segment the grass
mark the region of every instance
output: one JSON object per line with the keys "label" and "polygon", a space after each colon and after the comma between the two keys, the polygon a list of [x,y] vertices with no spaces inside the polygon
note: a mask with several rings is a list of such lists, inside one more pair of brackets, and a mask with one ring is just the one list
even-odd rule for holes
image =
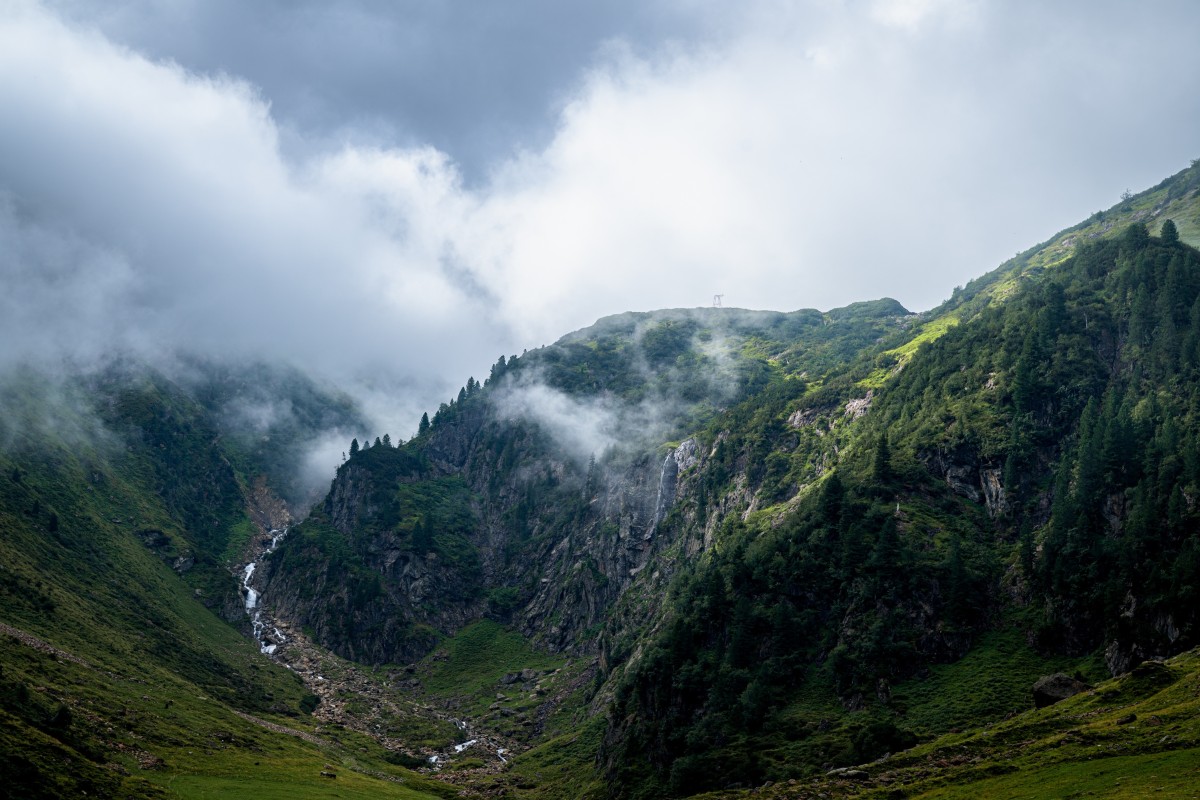
{"label": "grass", "polygon": [[307,755],[296,754],[268,759],[242,755],[225,758],[219,763],[212,763],[203,771],[178,773],[165,776],[160,785],[184,800],[206,800],[218,798],[254,798],[258,800],[290,800],[314,798],[345,798],[415,800],[447,796],[449,787],[416,775],[394,777],[390,780],[350,769],[338,760],[329,760],[319,752]]}
{"label": "grass", "polygon": [[[856,776],[825,775],[754,790],[757,798],[815,797],[838,798],[1024,798],[1030,800],[1070,798],[1190,798],[1200,796],[1200,650],[1193,650],[1164,664],[1149,662],[1124,675],[1045,709],[1028,710],[1009,719],[942,736],[872,764],[861,765]],[[705,796],[728,798],[747,796],[747,792],[720,792]]]}
{"label": "grass", "polygon": [[[518,742],[531,743],[543,732],[543,726],[554,727],[563,724],[562,707],[546,716],[544,707],[552,697],[566,694],[566,686],[578,673],[579,665],[569,665],[564,657],[538,651],[519,633],[491,620],[484,619],[469,625],[444,642],[442,647],[425,658],[417,668],[425,692],[433,703],[453,708],[457,715],[473,719],[487,728]],[[518,674],[530,669],[531,680],[518,679],[505,683],[505,676]]]}
{"label": "grass", "polygon": [[[219,561],[223,553],[199,551],[160,490],[159,477],[139,451],[98,435],[71,437],[65,433],[88,422],[63,408],[53,425],[38,427],[33,399],[9,396],[0,426],[38,431],[36,442],[20,440],[0,452],[0,621],[7,626],[0,638],[0,795],[18,797],[99,796],[121,798],[286,796],[291,797],[434,797],[446,793],[446,786],[387,763],[384,750],[372,741],[346,732],[320,731],[298,706],[306,691],[297,676],[259,654],[256,645],[213,612],[231,600],[237,610],[236,580]],[[234,515],[225,531],[232,543],[249,537],[252,529],[243,515]],[[197,557],[196,565],[181,576],[172,566],[185,550]],[[270,730],[244,715],[315,739]],[[32,384],[19,388],[35,400],[40,390]],[[319,776],[327,763],[335,768],[336,779]]]}
{"label": "grass", "polygon": [[[153,797],[243,797],[251,789],[260,797],[431,797],[445,793],[442,785],[387,763],[381,749],[367,738],[344,732],[316,731],[309,719],[264,715],[266,722],[316,738],[314,742],[273,730],[233,713],[225,704],[166,670],[150,665],[138,673],[121,675],[39,651],[8,636],[0,639],[5,706],[18,712],[0,716],[0,753],[9,761],[7,771],[21,770],[32,785],[60,784],[55,794],[65,796],[82,795],[91,786],[104,796]],[[66,723],[52,721],[64,706],[67,710]],[[335,772],[338,779],[322,778],[321,771]],[[259,784],[270,791],[257,792]]]}
{"label": "grass", "polygon": [[902,716],[905,725],[920,733],[944,733],[953,728],[963,728],[1001,719],[1007,715],[1032,708],[1031,686],[1040,676],[1055,672],[1075,673],[1080,670],[1089,681],[1101,678],[1101,667],[1094,658],[1074,659],[1061,657],[1048,659],[1039,656],[1024,642],[1024,633],[1014,627],[985,633],[961,660],[950,664],[935,665],[930,676],[901,683],[893,690],[893,703],[905,710]]}
{"label": "grass", "polygon": [[908,362],[922,345],[936,340],[962,321],[956,310],[923,323],[916,328],[913,333],[902,345],[881,352],[879,356],[887,360],[888,365],[874,369],[865,377],[858,381],[858,385],[865,389],[881,389],[889,378],[898,373],[898,369]]}
{"label": "grass", "polygon": [[221,564],[233,565],[241,559],[256,532],[254,524],[247,518],[237,523],[231,531],[227,544],[220,558]]}
{"label": "grass", "polygon": [[991,797],[1013,800],[1039,800],[1046,798],[1200,798],[1200,752],[1189,750],[1142,756],[1117,757],[1098,761],[1072,762],[1045,767],[1034,772],[1023,771],[970,783],[933,789],[911,796],[933,800],[973,800]]}
{"label": "grass", "polygon": [[422,662],[422,681],[427,690],[435,695],[461,697],[495,693],[504,675],[526,669],[532,669],[544,672],[556,670],[565,664],[565,658],[535,651],[523,636],[492,620],[482,620],[468,626],[446,641],[440,649]]}
{"label": "grass", "polygon": [[953,327],[959,324],[960,320],[956,314],[952,313],[934,319],[921,325],[919,331],[905,343],[889,351],[885,351],[884,355],[894,356],[901,361],[908,361],[921,345],[934,341],[942,336]]}
{"label": "grass", "polygon": [[604,717],[594,717],[574,731],[542,743],[514,760],[505,772],[488,781],[487,785],[524,800],[597,800],[606,796],[603,779],[595,764],[606,727]]}

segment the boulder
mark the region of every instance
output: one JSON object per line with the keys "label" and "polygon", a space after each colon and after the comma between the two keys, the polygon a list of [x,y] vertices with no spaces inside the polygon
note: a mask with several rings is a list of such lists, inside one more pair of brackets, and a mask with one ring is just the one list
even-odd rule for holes
{"label": "boulder", "polygon": [[1034,702],[1037,708],[1044,708],[1087,690],[1093,687],[1082,681],[1062,673],[1057,673],[1052,675],[1042,677],[1035,683],[1032,690]]}

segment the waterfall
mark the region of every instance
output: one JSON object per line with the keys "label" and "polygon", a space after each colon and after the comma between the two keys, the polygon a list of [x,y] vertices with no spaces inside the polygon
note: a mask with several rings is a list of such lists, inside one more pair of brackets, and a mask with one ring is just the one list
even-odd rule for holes
{"label": "waterfall", "polygon": [[675,498],[676,483],[678,472],[678,467],[673,450],[665,458],[662,467],[654,514],[650,528],[650,532],[662,521]]}
{"label": "waterfall", "polygon": [[272,655],[280,644],[287,641],[286,636],[275,626],[263,619],[262,610],[258,605],[260,593],[251,586],[251,581],[261,559],[275,550],[288,531],[286,527],[282,529],[274,529],[270,531],[271,541],[258,557],[246,565],[243,571],[242,589],[244,594],[244,604],[246,612],[251,618],[253,636],[263,654]]}

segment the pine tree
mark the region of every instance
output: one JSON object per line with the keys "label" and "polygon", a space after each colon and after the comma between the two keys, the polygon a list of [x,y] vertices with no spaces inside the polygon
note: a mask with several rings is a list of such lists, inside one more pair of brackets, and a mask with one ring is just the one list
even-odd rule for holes
{"label": "pine tree", "polygon": [[1176,245],[1179,241],[1179,235],[1175,224],[1172,220],[1168,219],[1163,222],[1160,232],[1160,237],[1163,244],[1168,245]]}
{"label": "pine tree", "polygon": [[430,423],[428,412],[423,413],[419,424],[418,435],[424,435],[429,431]]}
{"label": "pine tree", "polygon": [[434,545],[434,531],[427,518],[422,516],[413,530],[412,538],[412,542],[414,550],[419,553],[424,553],[433,549]]}
{"label": "pine tree", "polygon": [[893,476],[890,451],[886,433],[880,435],[877,441],[873,459],[872,472],[873,481],[879,485],[884,485],[890,482]]}
{"label": "pine tree", "polygon": [[351,443],[350,448],[350,457],[352,458],[360,451],[360,446],[357,438],[354,438]]}
{"label": "pine tree", "polygon": [[1040,402],[1042,390],[1039,367],[1040,357],[1034,335],[1027,335],[1024,340],[1021,352],[1014,367],[1012,382],[1012,392],[1013,404],[1018,412],[1023,414],[1033,412]]}
{"label": "pine tree", "polygon": [[845,492],[845,488],[837,471],[833,471],[822,486],[818,502],[817,512],[821,523],[836,528],[840,523]]}
{"label": "pine tree", "polygon": [[385,433],[382,438],[382,443],[384,447],[390,448],[393,446],[389,434]]}
{"label": "pine tree", "polygon": [[495,383],[503,375],[507,368],[507,365],[505,356],[501,355],[496,364],[492,366],[487,382],[489,384]]}
{"label": "pine tree", "polygon": [[1141,248],[1149,242],[1149,233],[1144,223],[1139,222],[1135,222],[1126,229],[1123,235],[1123,242],[1136,250]]}
{"label": "pine tree", "polygon": [[596,464],[594,452],[589,458],[583,494],[584,500],[590,500],[594,491],[594,487]]}

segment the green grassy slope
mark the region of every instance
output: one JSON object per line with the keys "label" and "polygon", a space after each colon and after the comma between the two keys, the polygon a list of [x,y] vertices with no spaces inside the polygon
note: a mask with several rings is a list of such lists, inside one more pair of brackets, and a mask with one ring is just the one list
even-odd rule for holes
{"label": "green grassy slope", "polygon": [[956,289],[950,298],[940,306],[923,314],[915,336],[901,333],[886,351],[904,359],[911,357],[918,345],[937,339],[950,327],[972,317],[984,308],[1005,302],[1015,294],[1022,283],[1032,280],[1066,261],[1079,245],[1118,237],[1131,224],[1138,222],[1146,225],[1151,235],[1158,236],[1165,221],[1169,219],[1175,224],[1182,242],[1200,248],[1200,159],[1186,169],[1104,211],[1098,211],[1085,221],[1059,232],[1047,240],[1016,255],[996,268]]}
{"label": "green grassy slope", "polygon": [[[805,781],[785,782],[753,791],[755,798],[967,798],[971,797],[1036,798],[1192,798],[1200,795],[1200,652],[1192,651],[1165,662],[1146,662],[1127,674],[1047,708],[1027,711],[987,726],[943,736],[879,761],[855,767],[851,773],[836,773]],[[749,796],[747,792],[723,792],[704,796],[727,798]]]}
{"label": "green grassy slope", "polygon": [[336,796],[421,797],[444,789],[387,763],[384,752],[371,741],[333,731],[314,736],[312,720],[301,710],[307,692],[295,676],[262,656],[253,643],[215,613],[224,610],[240,621],[236,583],[224,558],[234,540],[250,531],[241,493],[243,478],[224,459],[209,416],[164,382],[55,382],[29,372],[4,383],[0,424],[0,756],[0,797],[191,797],[244,796],[244,780],[274,787],[259,796],[325,797]]}

